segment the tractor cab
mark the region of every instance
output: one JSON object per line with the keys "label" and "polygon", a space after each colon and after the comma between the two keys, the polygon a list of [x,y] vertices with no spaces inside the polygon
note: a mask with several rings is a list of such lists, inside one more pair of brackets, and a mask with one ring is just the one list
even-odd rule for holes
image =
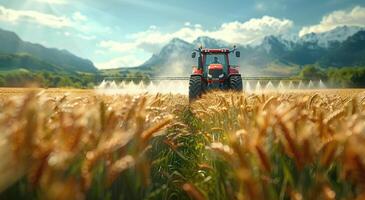
{"label": "tractor cab", "polygon": [[208,78],[208,81],[213,82],[217,82],[221,79],[222,80],[228,74],[229,62],[228,53],[219,49],[215,50],[211,49],[205,49],[207,50],[203,50],[202,57],[202,61],[203,65],[202,65],[204,76]]}
{"label": "tractor cab", "polygon": [[203,93],[210,89],[223,89],[242,90],[242,80],[237,67],[230,66],[229,57],[231,53],[235,53],[236,57],[240,57],[240,53],[235,46],[233,50],[225,48],[219,49],[211,49],[203,48],[195,49],[192,54],[192,58],[196,57],[198,52],[198,63],[197,67],[194,67],[193,73],[190,78],[189,93],[191,100],[199,96]]}

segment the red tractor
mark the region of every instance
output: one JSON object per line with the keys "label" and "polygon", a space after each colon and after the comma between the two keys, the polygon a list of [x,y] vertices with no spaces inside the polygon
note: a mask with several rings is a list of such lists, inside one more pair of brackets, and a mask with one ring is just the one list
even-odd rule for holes
{"label": "red tractor", "polygon": [[208,49],[200,47],[199,49],[195,49],[192,54],[192,58],[196,57],[198,52],[198,66],[193,68],[193,73],[190,77],[189,88],[189,100],[191,101],[199,97],[208,90],[215,89],[225,90],[242,91],[242,87],[243,88],[241,75],[239,73],[238,66],[231,65],[229,61],[229,57],[231,53],[235,53],[235,57],[240,57],[240,53],[235,46],[233,50],[224,48],[222,49]]}

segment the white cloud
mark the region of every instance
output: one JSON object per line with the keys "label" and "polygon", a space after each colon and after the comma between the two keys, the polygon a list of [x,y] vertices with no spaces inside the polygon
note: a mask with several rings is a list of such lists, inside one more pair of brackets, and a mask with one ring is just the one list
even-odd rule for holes
{"label": "white cloud", "polygon": [[286,19],[280,19],[268,16],[265,16],[261,18],[253,18],[246,22],[242,23],[237,21],[223,24],[220,29],[216,32],[211,33],[208,36],[219,39],[222,39],[228,42],[233,43],[246,44],[255,43],[259,41],[263,38],[268,35],[278,35],[286,33],[290,31],[293,26],[293,21]]}
{"label": "white cloud", "polygon": [[96,36],[92,35],[77,34],[77,38],[78,37],[84,40],[92,40],[96,39]]}
{"label": "white cloud", "polygon": [[131,55],[125,55],[127,56],[118,57],[106,62],[98,63],[96,63],[96,67],[97,67],[100,69],[107,69],[123,67],[132,67],[141,65],[144,61],[145,60],[140,59],[135,56]]}
{"label": "white cloud", "polygon": [[38,24],[48,27],[53,28],[58,28],[71,27],[73,22],[69,19],[65,17],[61,17],[49,14],[47,14],[40,12],[28,10],[15,10],[6,8],[2,6],[0,6],[0,21],[4,21],[12,23],[22,22]]}
{"label": "white cloud", "polygon": [[136,47],[137,46],[133,43],[122,43],[110,40],[108,41],[101,41],[100,43],[100,47],[112,50],[113,51],[119,52],[123,52],[128,51]]}
{"label": "white cloud", "polygon": [[198,24],[195,24],[194,27],[197,28],[202,28],[202,25]]}
{"label": "white cloud", "polygon": [[303,27],[299,33],[299,36],[302,36],[306,34],[314,32],[315,33],[325,32],[333,29],[339,26],[345,26],[343,25],[352,26],[365,26],[365,7],[357,6],[350,10],[341,10],[335,11],[323,17],[320,23],[316,25]]}
{"label": "white cloud", "polygon": [[69,3],[65,0],[34,0],[41,3],[54,4],[65,4]]}
{"label": "white cloud", "polygon": [[197,24],[193,26],[185,26],[175,32],[165,33],[162,32],[157,29],[150,29],[130,35],[128,42],[106,41],[101,41],[100,46],[116,52],[123,52],[132,51],[135,49],[143,50],[147,52],[154,53],[159,50],[161,46],[165,44],[173,38],[180,38],[186,41],[190,42],[194,41],[197,37],[204,36],[222,40],[234,44],[248,44],[257,42],[268,35],[274,35],[283,34],[289,31],[293,25],[293,21],[286,19],[278,19],[273,17],[265,16],[261,18],[254,18],[244,22],[237,21],[223,24],[216,30],[204,30],[201,25]]}
{"label": "white cloud", "polygon": [[72,17],[75,21],[86,21],[87,19],[88,18],[79,12],[75,12]]}
{"label": "white cloud", "polygon": [[[69,37],[73,36],[85,40],[92,40],[96,39],[95,33],[107,33],[111,31],[110,27],[101,26],[93,22],[88,23],[88,18],[81,13],[77,12],[73,13],[71,17],[58,16],[44,13],[36,11],[26,10],[15,10],[6,8],[0,5],[0,21],[3,21],[15,24],[21,22],[41,25],[47,27],[57,29],[64,30],[63,35]],[[83,33],[88,33],[87,35]],[[77,34],[74,32],[78,32]]]}

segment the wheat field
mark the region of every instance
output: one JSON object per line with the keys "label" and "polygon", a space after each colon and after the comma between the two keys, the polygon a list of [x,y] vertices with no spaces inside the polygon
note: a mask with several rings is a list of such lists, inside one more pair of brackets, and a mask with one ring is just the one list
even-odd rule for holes
{"label": "wheat field", "polygon": [[190,104],[186,95],[167,94],[113,95],[104,95],[96,93],[92,90],[42,89],[13,89],[1,88],[0,93],[0,199],[218,199],[365,199],[365,90],[311,90],[248,94],[244,93],[213,92]]}

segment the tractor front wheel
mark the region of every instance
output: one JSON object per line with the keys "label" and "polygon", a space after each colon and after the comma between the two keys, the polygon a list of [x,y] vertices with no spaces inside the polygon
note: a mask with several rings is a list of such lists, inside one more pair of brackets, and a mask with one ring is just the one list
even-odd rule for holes
{"label": "tractor front wheel", "polygon": [[229,79],[229,83],[230,89],[234,91],[239,91],[240,93],[243,89],[242,79],[240,75],[233,75],[235,76],[230,76]]}
{"label": "tractor front wheel", "polygon": [[190,77],[189,86],[189,101],[191,102],[196,99],[200,97],[202,95],[203,91],[203,82],[201,77],[199,76],[192,76]]}

